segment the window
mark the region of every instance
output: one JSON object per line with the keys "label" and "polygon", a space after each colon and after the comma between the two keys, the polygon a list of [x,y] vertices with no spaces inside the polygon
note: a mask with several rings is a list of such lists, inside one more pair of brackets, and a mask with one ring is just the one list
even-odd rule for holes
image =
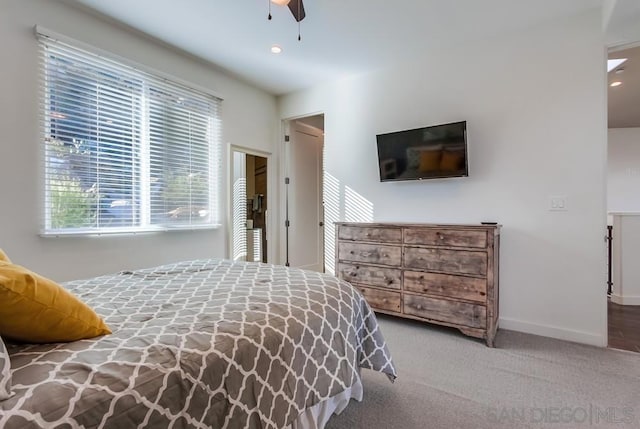
{"label": "window", "polygon": [[89,52],[45,35],[39,35],[41,54],[44,163],[45,192],[44,197],[44,234],[65,234],[151,231],[178,228],[208,228],[218,226],[218,194],[220,137],[219,98]]}

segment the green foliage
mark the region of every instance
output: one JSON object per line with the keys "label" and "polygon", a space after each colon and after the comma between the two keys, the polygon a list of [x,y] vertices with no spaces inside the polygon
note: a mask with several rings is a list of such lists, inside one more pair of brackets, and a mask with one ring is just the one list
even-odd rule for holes
{"label": "green foliage", "polygon": [[61,177],[50,180],[50,194],[51,208],[50,212],[51,218],[51,225],[53,229],[68,228],[88,227],[95,225],[97,198],[95,192],[91,189],[85,191],[81,188],[79,180],[68,177]]}
{"label": "green foliage", "polygon": [[[58,171],[53,173],[48,184],[49,194],[51,227],[55,229],[87,227],[95,225],[97,203],[98,199],[95,190],[91,188],[84,191],[78,178],[72,176],[67,172]],[[61,163],[83,162],[83,158],[90,154],[82,140],[73,139],[73,145],[66,145],[55,139],[51,139],[47,141],[48,158],[57,159]]]}
{"label": "green foliage", "polygon": [[86,142],[82,140],[73,138],[71,145],[65,145],[62,141],[55,139],[48,139],[46,143],[47,143],[47,150],[50,151],[50,156],[54,156],[61,159],[68,159],[76,155],[89,155],[89,150],[86,146]]}
{"label": "green foliage", "polygon": [[187,219],[200,216],[200,210],[208,208],[209,186],[205,176],[197,173],[174,172],[168,176],[167,183],[162,195],[166,210],[170,218],[177,219]]}
{"label": "green foliage", "polygon": [[166,206],[170,208],[175,208],[187,204],[191,201],[197,204],[205,205],[208,200],[208,184],[206,178],[201,175],[196,173],[187,174],[174,173],[169,176],[163,195]]}

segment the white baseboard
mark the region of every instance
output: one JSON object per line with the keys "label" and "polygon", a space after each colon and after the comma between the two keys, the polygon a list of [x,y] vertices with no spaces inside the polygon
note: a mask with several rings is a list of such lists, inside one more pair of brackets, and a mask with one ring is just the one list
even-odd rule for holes
{"label": "white baseboard", "polygon": [[552,326],[538,324],[514,319],[499,317],[499,328],[511,330],[568,341],[603,347],[607,347],[607,340],[606,335],[574,330]]}
{"label": "white baseboard", "polygon": [[613,294],[611,294],[611,301],[617,304],[622,305],[640,305],[640,296],[624,296]]}

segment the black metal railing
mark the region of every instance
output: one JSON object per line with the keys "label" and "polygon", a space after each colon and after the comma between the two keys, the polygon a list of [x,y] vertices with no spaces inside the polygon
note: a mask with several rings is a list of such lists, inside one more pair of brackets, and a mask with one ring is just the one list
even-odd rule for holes
{"label": "black metal railing", "polygon": [[607,293],[610,296],[612,292],[612,240],[613,239],[612,234],[613,226],[609,225],[607,227],[607,235],[605,238],[607,244],[608,262],[607,269],[608,267]]}

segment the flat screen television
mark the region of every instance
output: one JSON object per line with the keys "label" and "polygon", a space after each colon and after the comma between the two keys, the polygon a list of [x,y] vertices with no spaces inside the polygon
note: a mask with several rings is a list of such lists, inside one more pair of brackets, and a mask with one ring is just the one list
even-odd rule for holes
{"label": "flat screen television", "polygon": [[467,144],[466,137],[466,121],[457,122],[377,135],[377,143],[380,177],[381,182],[392,181],[417,180],[468,176]]}

